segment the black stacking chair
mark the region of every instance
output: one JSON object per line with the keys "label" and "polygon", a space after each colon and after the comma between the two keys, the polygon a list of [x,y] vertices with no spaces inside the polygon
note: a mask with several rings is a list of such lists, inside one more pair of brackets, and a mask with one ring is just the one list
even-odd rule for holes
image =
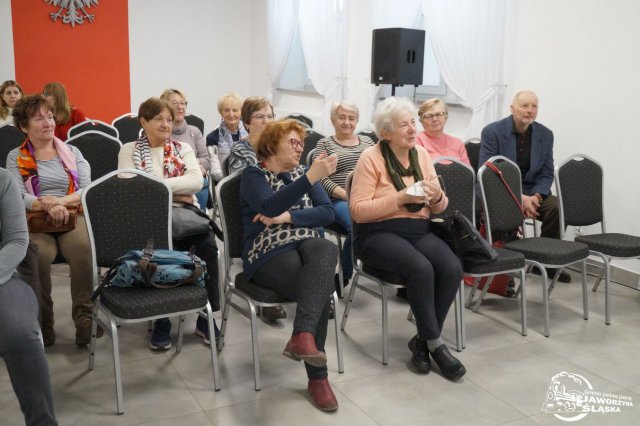
{"label": "black stacking chair", "polygon": [[196,127],[200,130],[200,132],[204,134],[204,122],[200,117],[190,114],[186,115],[185,116],[185,120],[187,124],[192,125]]}
{"label": "black stacking chair", "polygon": [[[472,310],[477,313],[480,305],[490,286],[494,275],[501,274],[511,274],[520,278],[520,289],[518,293],[520,297],[521,323],[521,332],[524,337],[527,333],[525,277],[525,257],[520,253],[496,247],[498,258],[492,262],[485,264],[477,264],[463,263],[464,276],[469,276],[475,279],[474,285],[470,291],[465,306],[469,307],[473,305]],[[438,175],[442,178],[442,182],[449,201],[447,209],[441,213],[432,215],[431,220],[436,220],[450,216],[457,210],[467,217],[475,224],[475,173],[471,167],[452,157],[441,157],[434,160],[434,166]],[[489,277],[474,305],[473,298],[482,277]],[[461,311],[460,316],[463,344],[464,348],[465,327]]]}
{"label": "black stacking chair", "polygon": [[308,117],[301,114],[292,114],[285,117],[288,119],[293,119],[298,121],[306,127],[310,129],[313,128],[313,121]]}
{"label": "black stacking chair", "polygon": [[358,132],[358,135],[362,135],[367,136],[372,139],[373,142],[376,143],[380,140],[379,139],[375,132],[376,131],[362,131]]}
{"label": "black stacking chair", "polygon": [[474,170],[477,175],[478,171],[480,166],[479,164],[480,145],[481,147],[480,138],[471,138],[464,142],[464,145],[467,152],[467,155]]}
{"label": "black stacking chair", "polygon": [[137,140],[139,136],[142,127],[139,122],[136,114],[131,113],[127,113],[113,120],[112,125],[118,130],[119,134],[119,139],[123,144]]}
{"label": "black stacking chair", "polygon": [[[371,265],[363,263],[356,258],[352,244],[352,259],[354,271],[354,275],[351,284],[351,289],[345,307],[341,323],[341,330],[345,330],[347,321],[356,290],[358,289],[381,300],[382,310],[382,361],[383,365],[387,365],[389,348],[388,341],[388,300],[387,290],[391,288],[406,288],[402,278],[397,274],[378,269]],[[464,348],[463,344],[462,317],[460,313],[462,309],[461,296],[460,290],[456,296],[454,304],[456,311],[455,319],[456,335],[456,349],[459,353]],[[349,198],[353,177],[353,172],[347,177],[346,191]],[[359,278],[364,277],[375,283],[375,287],[360,283]],[[406,320],[410,320],[414,317],[410,308]],[[352,230],[354,223],[352,219]]]}
{"label": "black stacking chair", "polygon": [[91,181],[94,181],[114,170],[118,169],[118,155],[122,144],[117,138],[108,135],[100,131],[95,131],[91,130],[77,134],[69,138],[66,143],[77,147],[88,162],[91,168]]}
{"label": "black stacking chair", "polygon": [[67,133],[67,139],[84,132],[89,131],[98,131],[106,134],[116,138],[117,139],[119,138],[119,134],[118,129],[111,125],[99,120],[89,119],[85,121],[77,124],[70,128]]}
{"label": "black stacking chair", "polygon": [[[544,335],[549,337],[549,296],[563,267],[580,262],[582,267],[583,318],[588,320],[588,305],[586,275],[586,260],[589,255],[589,250],[586,244],[558,239],[542,237],[530,237],[507,242],[504,248],[524,254],[526,264],[534,267],[538,267],[541,272],[543,304],[544,308]],[[523,213],[512,198],[496,173],[489,169],[486,165],[482,165],[478,173],[478,177],[482,194],[486,228],[488,241],[492,243],[492,233],[505,234],[510,234],[521,226],[524,231]],[[495,156],[488,160],[495,164],[513,192],[517,196],[522,193],[520,170],[515,163],[503,156]],[[549,283],[546,272],[546,268],[558,268],[553,280]]]}
{"label": "black stacking chair", "polygon": [[[276,291],[259,285],[247,279],[246,275],[241,272],[232,277],[231,270],[232,259],[241,257],[243,246],[243,225],[240,207],[240,186],[242,171],[238,171],[226,177],[216,185],[216,196],[224,238],[224,269],[225,301],[218,345],[218,349],[222,350],[228,322],[229,308],[232,307],[250,320],[251,327],[255,391],[261,390],[258,329],[257,324],[256,307],[269,307],[295,303]],[[336,318],[335,323],[336,343],[339,373],[344,373],[342,348],[340,342],[340,336]],[[338,308],[336,292],[333,296],[334,307]],[[235,299],[241,299],[247,306],[241,305]]]}
{"label": "black stacking chair", "polygon": [[6,168],[6,159],[9,152],[14,149],[20,146],[26,139],[26,135],[16,127],[10,124],[6,124],[0,127],[0,163],[1,167]]}
{"label": "black stacking chair", "polygon": [[[172,194],[167,184],[137,170],[128,169],[111,172],[83,189],[82,200],[90,241],[93,271],[94,289],[101,283],[100,268],[108,268],[121,256],[129,250],[144,248],[148,239],[154,239],[154,248],[172,249],[171,230],[171,216]],[[173,316],[179,316],[179,328],[176,352],[181,352],[184,327],[184,314],[206,312],[210,331],[214,330],[212,313],[205,288],[186,286],[168,289],[159,289],[147,287],[124,288],[108,286],[103,288],[93,307],[93,326],[89,360],[89,371],[94,369],[95,361],[97,324],[112,338],[118,414],[122,414],[124,410],[120,364],[118,327],[128,323],[143,322]],[[211,333],[210,353],[213,371],[213,383],[216,391],[221,389],[215,379],[219,378],[215,336]],[[117,173],[127,172],[126,178]]]}
{"label": "black stacking chair", "polygon": [[319,141],[325,137],[312,129],[308,129],[304,141],[304,148],[300,158],[300,165],[307,165],[307,162],[306,162],[308,154],[311,150],[315,149]]}
{"label": "black stacking chair", "polygon": [[609,292],[610,276],[610,260],[615,259],[629,259],[640,258],[640,237],[621,233],[608,233],[605,228],[603,202],[603,171],[601,166],[594,160],[582,154],[576,154],[561,164],[555,171],[555,182],[560,205],[561,237],[564,238],[565,226],[587,226],[600,224],[601,233],[590,235],[577,235],[574,240],[588,245],[591,254],[602,259],[603,263],[603,269],[593,286],[593,291],[597,290],[599,284],[604,276],[605,282],[605,324],[610,325],[610,296]]}

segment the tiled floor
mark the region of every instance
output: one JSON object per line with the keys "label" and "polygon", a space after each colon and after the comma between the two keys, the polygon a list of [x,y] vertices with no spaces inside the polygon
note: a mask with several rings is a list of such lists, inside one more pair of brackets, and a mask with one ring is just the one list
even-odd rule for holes
{"label": "tiled floor", "polygon": [[[534,278],[528,288],[529,336],[519,335],[519,306],[517,300],[489,296],[477,315],[466,309],[467,342],[465,351],[457,354],[467,368],[468,374],[458,383],[449,382],[434,371],[424,376],[413,373],[408,367],[410,357],[407,342],[415,332],[415,326],[406,320],[407,304],[395,297],[390,297],[390,357],[388,366],[381,365],[381,329],[379,300],[358,292],[343,339],[345,372],[338,375],[333,327],[329,332],[327,349],[331,382],[340,404],[338,412],[329,414],[318,411],[309,403],[303,366],[282,356],[281,352],[290,334],[293,309],[287,308],[290,317],[275,326],[259,323],[263,389],[257,393],[253,388],[251,345],[248,320],[232,311],[225,346],[219,357],[222,391],[213,392],[212,372],[208,350],[194,334],[195,317],[188,318],[183,352],[152,353],[146,346],[148,335],[145,324],[123,326],[120,330],[125,414],[117,416],[110,338],[105,337],[99,340],[95,371],[87,371],[87,349],[77,349],[73,343],[74,331],[70,318],[68,276],[64,267],[55,267],[54,287],[57,344],[47,350],[53,385],[56,412],[61,425],[317,425],[506,425],[567,424],[541,410],[552,376],[564,371],[581,375],[589,381],[595,391],[631,396],[634,404],[640,404],[640,363],[635,361],[640,352],[640,342],[637,331],[640,326],[640,292],[617,285],[612,286],[613,323],[609,326],[604,326],[604,294],[589,291],[590,319],[586,321],[581,318],[579,277],[574,272],[574,283],[560,285],[552,295],[550,338],[542,336],[540,283]],[[0,425],[23,425],[22,416],[4,367],[0,367]],[[635,407],[621,407],[621,413],[590,414],[577,423],[587,425],[638,425],[640,413]],[[454,347],[454,322],[451,314],[445,327],[445,339]]]}

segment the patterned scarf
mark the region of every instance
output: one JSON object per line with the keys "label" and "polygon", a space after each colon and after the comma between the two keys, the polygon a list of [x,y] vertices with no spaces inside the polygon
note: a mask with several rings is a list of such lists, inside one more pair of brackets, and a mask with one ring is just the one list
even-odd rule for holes
{"label": "patterned scarf", "polygon": [[[382,140],[380,143],[382,153],[387,171],[389,174],[396,190],[400,191],[406,187],[402,178],[404,176],[413,176],[415,182],[423,180],[423,177],[418,158],[417,150],[413,147],[409,152],[409,161],[410,163],[408,168],[403,167],[389,146],[387,140]],[[425,204],[423,203],[411,203],[404,206],[411,212],[416,212],[424,208]]]}
{"label": "patterned scarf", "polygon": [[[222,120],[219,126],[219,131],[218,150],[219,156],[221,161],[228,155],[234,142],[233,139],[233,135],[234,133],[229,130],[224,120]],[[239,140],[243,140],[248,137],[248,133],[244,126],[241,120],[238,125]]]}
{"label": "patterned scarf", "polygon": [[[181,146],[178,142],[168,139],[165,143],[163,151],[163,174],[164,178],[170,178],[184,175],[185,165],[180,150]],[[152,158],[148,139],[146,133],[143,131],[140,137],[135,143],[133,154],[133,159],[134,165],[137,170],[141,170],[153,175],[154,171]]]}
{"label": "patterned scarf", "polygon": [[[308,228],[294,228],[292,224],[281,224],[265,227],[254,239],[252,247],[247,256],[249,263],[252,263],[262,255],[276,248],[296,241],[300,241],[314,237],[320,237],[319,233],[314,229]],[[257,167],[265,173],[265,178],[270,185],[274,193],[305,174],[305,168],[299,165],[288,173],[279,175],[272,172],[265,168],[263,163],[259,163],[254,167]],[[290,210],[296,210],[306,208],[312,208],[313,204],[308,194],[309,193],[305,193],[298,202],[292,205]]]}
{"label": "patterned scarf", "polygon": [[[34,147],[30,140],[26,139],[24,143],[20,146],[17,161],[18,170],[22,178],[28,193],[37,197],[40,196],[40,184]],[[54,137],[53,143],[63,168],[68,175],[69,183],[66,194],[71,194],[77,191],[79,186],[78,179],[78,175],[75,156],[68,146],[58,138]]]}

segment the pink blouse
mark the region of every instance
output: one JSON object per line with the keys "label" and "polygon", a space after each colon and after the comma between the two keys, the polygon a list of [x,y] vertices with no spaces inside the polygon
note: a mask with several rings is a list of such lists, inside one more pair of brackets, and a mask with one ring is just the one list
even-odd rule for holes
{"label": "pink blouse", "polygon": [[424,131],[417,135],[417,143],[425,148],[433,160],[446,156],[455,158],[470,166],[471,166],[464,144],[459,139],[444,133],[438,137],[430,137]]}

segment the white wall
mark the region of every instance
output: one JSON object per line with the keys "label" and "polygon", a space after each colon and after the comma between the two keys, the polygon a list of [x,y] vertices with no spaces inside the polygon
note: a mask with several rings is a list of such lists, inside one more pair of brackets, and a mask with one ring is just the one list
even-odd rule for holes
{"label": "white wall", "polygon": [[248,19],[250,0],[191,0],[187,2],[178,2],[171,0],[140,1],[129,0],[129,38],[132,112],[136,112],[141,102],[151,96],[159,96],[166,88],[175,88],[185,93],[188,98],[188,112],[205,119],[205,132],[209,132],[218,125],[220,119],[216,104],[218,97],[230,91],[237,91],[242,97],[250,95],[250,35]]}
{"label": "white wall", "polygon": [[0,0],[0,82],[11,79],[15,79],[15,65],[14,58],[13,39],[11,11],[11,0]]}

